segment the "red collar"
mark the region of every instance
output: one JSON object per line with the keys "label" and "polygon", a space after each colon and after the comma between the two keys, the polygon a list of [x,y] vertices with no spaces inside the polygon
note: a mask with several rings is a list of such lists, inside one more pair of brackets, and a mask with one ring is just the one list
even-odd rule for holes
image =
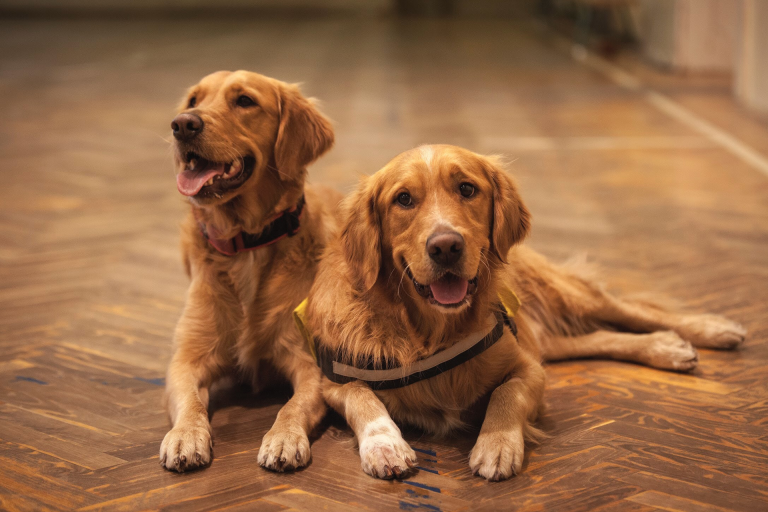
{"label": "red collar", "polygon": [[300,220],[305,204],[304,196],[302,196],[296,205],[273,218],[267,226],[259,233],[254,234],[241,231],[232,238],[221,238],[220,233],[214,226],[207,225],[196,216],[201,233],[207,240],[212,247],[222,254],[229,256],[233,256],[239,253],[253,250],[273,244],[285,237],[292,237],[297,233],[300,227]]}

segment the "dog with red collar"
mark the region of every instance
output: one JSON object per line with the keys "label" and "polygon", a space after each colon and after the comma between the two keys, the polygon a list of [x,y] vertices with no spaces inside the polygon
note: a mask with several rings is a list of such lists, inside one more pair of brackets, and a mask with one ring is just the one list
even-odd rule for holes
{"label": "dog with red collar", "polygon": [[328,233],[336,226],[336,206],[341,197],[337,192],[305,186],[306,166],[327,151],[335,141],[331,124],[296,87],[255,73],[223,71],[207,76],[189,90],[172,125],[178,189],[189,201],[189,213],[182,227],[183,258],[191,281],[186,303],[174,335],[174,350],[166,378],[166,402],[172,425],[160,448],[160,462],[167,469],[180,472],[207,465],[212,461],[212,431],[208,416],[209,389],[218,379],[231,378],[249,383],[255,391],[279,378],[292,384],[294,394],[277,415],[273,427],[264,436],[257,460],[262,466],[279,472],[305,466],[311,457],[308,434],[326,413],[320,389],[320,372],[292,321],[291,312],[309,292]]}

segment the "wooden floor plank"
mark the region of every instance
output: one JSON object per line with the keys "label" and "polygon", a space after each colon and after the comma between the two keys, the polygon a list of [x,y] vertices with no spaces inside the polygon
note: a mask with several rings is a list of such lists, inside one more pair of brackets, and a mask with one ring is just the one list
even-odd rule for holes
{"label": "wooden floor plank", "polygon": [[622,478],[626,483],[637,485],[645,489],[671,495],[683,500],[696,502],[733,511],[753,511],[763,509],[766,501],[747,497],[739,494],[715,490],[707,487],[683,482],[673,478],[668,478],[643,472],[638,472]]}
{"label": "wooden floor plank", "polygon": [[722,512],[728,510],[720,507],[706,504],[696,501],[682,498],[654,491],[646,491],[627,498],[630,501],[654,507],[654,508],[674,512]]}

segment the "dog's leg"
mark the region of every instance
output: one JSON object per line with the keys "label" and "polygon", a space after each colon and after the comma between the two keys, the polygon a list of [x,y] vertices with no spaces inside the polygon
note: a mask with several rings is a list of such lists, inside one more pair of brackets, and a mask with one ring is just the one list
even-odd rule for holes
{"label": "dog's leg", "polygon": [[227,363],[223,348],[223,339],[217,332],[217,325],[223,312],[212,309],[222,301],[213,295],[212,291],[200,282],[193,280],[183,314],[177,326],[175,337],[176,350],[167,371],[165,401],[173,427],[165,436],[160,449],[160,462],[167,469],[181,472],[210,464],[212,457],[212,434],[207,411],[210,387]]}
{"label": "dog's leg", "polygon": [[571,337],[555,336],[542,340],[543,359],[550,361],[583,358],[600,358],[635,362],[664,370],[689,371],[696,367],[698,362],[698,355],[695,348],[673,331],[660,331],[644,334],[623,333],[600,330],[589,334]]}
{"label": "dog's leg", "polygon": [[630,331],[637,332],[673,331],[697,347],[728,349],[734,348],[744,341],[746,332],[742,326],[719,315],[703,314],[681,314],[668,311],[657,305],[617,298],[604,292],[600,292],[593,300],[592,309],[587,315],[599,321],[611,324]]}
{"label": "dog's leg", "polygon": [[746,332],[742,326],[720,315],[696,315],[675,313],[655,304],[618,298],[596,287],[588,286],[580,289],[579,296],[568,297],[571,304],[578,304],[571,309],[588,321],[609,324],[628,331],[643,333],[650,333],[658,331],[673,331],[697,347],[731,349],[736,347],[743,342]]}
{"label": "dog's leg", "polygon": [[369,387],[358,381],[342,385],[333,383],[323,378],[323,394],[328,404],[345,418],[357,437],[362,467],[367,474],[375,477],[387,479],[404,477],[416,463],[416,454],[403,438],[399,429],[389,415],[384,405]]}
{"label": "dog's leg", "polygon": [[520,252],[522,263],[509,274],[513,288],[515,281],[528,283],[534,310],[544,323],[547,317],[560,317],[577,323],[582,322],[589,328],[572,334],[582,334],[602,325],[608,324],[620,330],[642,333],[650,333],[658,331],[673,331],[697,347],[733,349],[745,340],[746,331],[742,326],[719,315],[703,314],[682,314],[671,311],[651,302],[619,298],[607,292],[590,279],[580,276],[561,266],[552,264],[541,256],[531,251]]}
{"label": "dog's leg", "polygon": [[212,461],[212,434],[207,411],[209,386],[212,380],[210,371],[199,365],[189,364],[185,358],[186,354],[180,351],[175,354],[168,371],[166,382],[166,400],[173,427],[165,436],[160,449],[160,462],[167,469],[181,472],[207,465]]}
{"label": "dog's leg", "polygon": [[494,481],[507,479],[521,471],[524,457],[526,429],[529,435],[534,431],[529,422],[535,421],[542,402],[545,383],[545,373],[541,365],[531,357],[521,351],[516,367],[508,374],[512,377],[493,391],[477,441],[470,455],[469,464],[473,473]]}
{"label": "dog's leg", "polygon": [[278,368],[288,376],[293,386],[294,394],[278,413],[275,423],[263,438],[257,459],[261,466],[274,471],[286,471],[306,466],[310,459],[310,447],[308,435],[314,429],[325,414],[326,409],[321,390],[320,370],[308,354],[296,353],[275,359],[285,361],[289,366],[285,368]]}
{"label": "dog's leg", "polygon": [[670,311],[659,305],[644,301],[619,298],[607,292],[590,280],[571,273],[566,269],[550,264],[540,257],[525,270],[534,280],[542,283],[538,294],[541,298],[540,308],[544,315],[559,316],[594,326],[608,324],[622,330],[640,333],[650,333],[658,331],[673,331],[697,347],[732,349],[744,341],[746,332],[742,326],[721,316],[708,314],[681,314]]}

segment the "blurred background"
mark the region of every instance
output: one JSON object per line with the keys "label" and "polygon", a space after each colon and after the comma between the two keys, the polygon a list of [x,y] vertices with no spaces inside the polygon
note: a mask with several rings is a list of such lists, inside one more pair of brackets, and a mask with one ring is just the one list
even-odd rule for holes
{"label": "blurred background", "polygon": [[[170,146],[170,123],[187,88],[212,71],[247,69],[301,85],[335,123],[336,147],[310,167],[310,182],[328,184],[348,193],[361,175],[373,173],[398,153],[423,143],[452,143],[480,152],[504,154],[533,215],[532,246],[557,261],[585,252],[616,292],[652,291],[673,297],[691,309],[727,314],[751,330],[747,346],[739,353],[707,353],[694,380],[633,367],[623,375],[608,363],[591,363],[590,369],[609,368],[586,379],[577,364],[548,366],[553,440],[532,455],[530,474],[579,444],[568,444],[566,430],[588,436],[593,425],[615,423],[616,446],[635,447],[618,425],[637,426],[615,409],[614,398],[653,403],[674,397],[666,410],[713,411],[705,430],[745,435],[727,473],[753,478],[744,488],[714,470],[735,443],[693,461],[677,455],[655,458],[644,471],[691,479],[701,486],[678,494],[727,507],[731,500],[707,501],[699,489],[717,485],[724,492],[753,493],[768,459],[759,459],[766,411],[768,264],[768,1],[751,0],[0,0],[0,434],[6,455],[0,489],[49,487],[59,492],[30,493],[29,507],[74,508],[163,487],[164,492],[141,494],[141,507],[155,507],[210,490],[216,481],[204,471],[180,481],[157,466],[156,453],[167,426],[161,400],[173,329],[184,303],[187,281],[180,262],[178,227],[187,207],[176,189]],[[232,406],[213,416],[218,456],[231,457],[206,472],[237,468],[268,487],[278,485],[278,476],[262,473],[251,461],[280,403]],[[435,470],[455,471],[454,497],[474,483],[465,466],[469,446],[445,444],[421,447],[445,452]],[[361,499],[393,500],[394,492],[364,479],[351,450],[345,467]],[[345,457],[347,433],[333,432],[314,443],[317,461]],[[617,465],[584,477],[610,499]],[[334,486],[308,486],[320,476],[311,467],[294,480],[334,499]],[[583,467],[554,463],[546,474],[577,477]],[[605,446],[585,458],[620,464],[617,453]],[[673,465],[675,460],[702,465],[707,481]],[[635,444],[673,441],[656,430]],[[537,482],[522,475],[510,484],[521,491]],[[712,444],[716,436],[702,435],[695,447]],[[487,491],[498,496],[511,488],[499,484]],[[761,508],[753,502],[741,501],[744,511]],[[664,427],[690,418],[683,412]],[[682,435],[697,437],[693,426]]]}
{"label": "blurred background", "polygon": [[[653,188],[653,171],[665,176],[654,197],[674,195],[691,202],[700,195],[682,188],[699,186],[712,168],[713,192],[724,193],[730,186],[764,184],[768,151],[768,31],[768,2],[747,0],[220,0],[0,0],[0,90],[3,100],[0,147],[5,179],[0,194],[3,219],[0,257],[13,266],[38,244],[61,251],[64,239],[75,247],[90,246],[81,256],[95,260],[89,270],[104,265],[95,249],[137,251],[133,237],[157,236],[148,251],[166,250],[176,260],[176,225],[185,205],[176,191],[168,141],[175,108],[186,89],[208,73],[222,69],[248,69],[301,85],[305,94],[316,97],[336,127],[337,147],[311,168],[310,179],[349,191],[360,175],[373,173],[400,151],[425,143],[453,143],[481,152],[506,154],[537,216],[533,242],[547,242],[546,250],[565,256],[575,248],[594,250],[595,236],[617,229],[599,188],[586,184],[601,172],[612,182],[606,192],[617,198],[624,186],[631,202],[648,200],[631,188]],[[655,208],[672,208],[671,201],[654,201]],[[557,197],[559,187],[576,197]],[[745,175],[737,180],[732,173],[741,168]],[[674,218],[667,210],[653,213]]]}

